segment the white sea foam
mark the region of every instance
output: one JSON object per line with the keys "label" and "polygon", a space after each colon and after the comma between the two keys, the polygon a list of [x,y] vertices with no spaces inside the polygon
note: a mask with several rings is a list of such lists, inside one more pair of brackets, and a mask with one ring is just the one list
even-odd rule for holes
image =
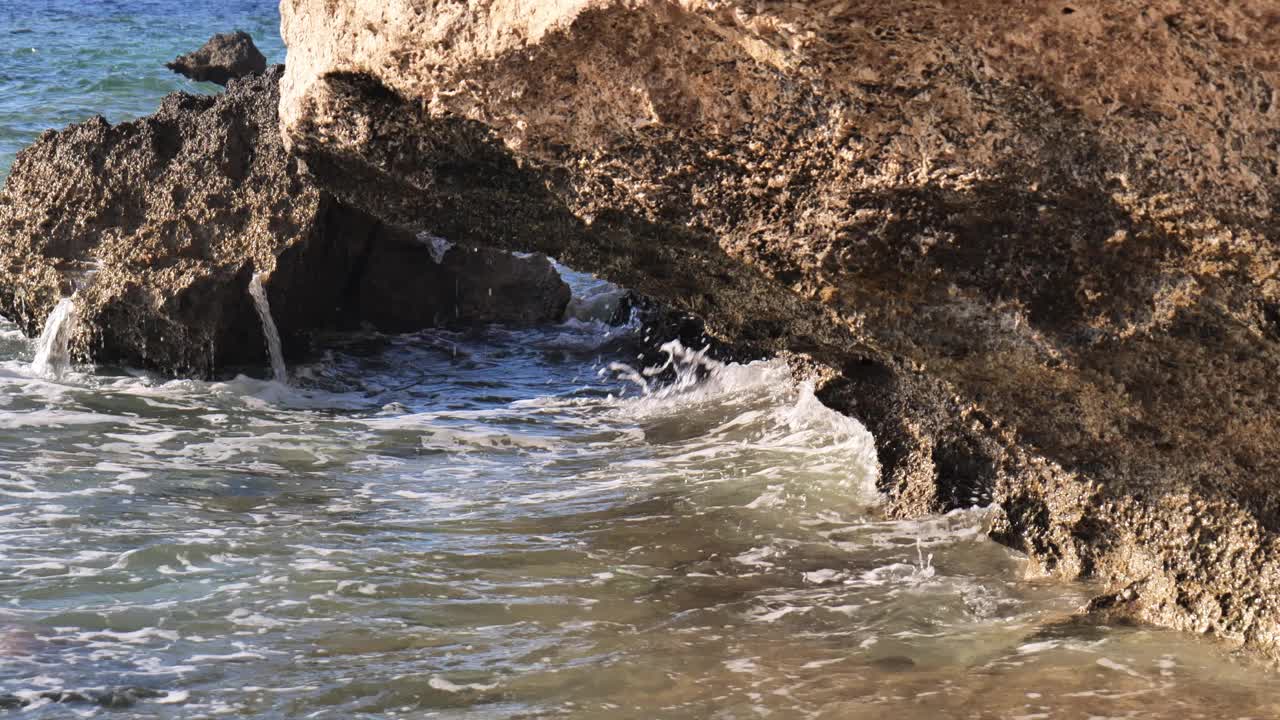
{"label": "white sea foam", "polygon": [[230,653],[220,655],[200,654],[190,656],[189,661],[194,663],[215,662],[239,662],[255,660],[263,660],[267,658],[263,654],[246,651]]}
{"label": "white sea foam", "polygon": [[[663,346],[667,361],[641,370],[613,365],[621,380],[634,383],[642,395],[614,402],[613,415],[641,423],[647,442],[660,444],[659,460],[663,471],[682,470],[689,481],[720,483],[731,481],[745,490],[759,488],[744,504],[749,509],[779,511],[822,498],[873,506],[880,498],[876,485],[880,470],[872,435],[854,419],[827,408],[817,400],[811,383],[796,380],[791,369],[782,361],[759,361],[746,364],[723,363],[710,359],[705,350],[690,350],[676,341]],[[655,378],[674,375],[666,384],[654,385]]]}
{"label": "white sea foam", "polygon": [[[25,363],[0,363],[1,421],[23,428],[0,446],[0,573],[13,578],[2,621],[36,626],[32,641],[14,633],[9,660],[26,676],[0,680],[0,695],[55,679],[72,687],[151,682],[170,691],[150,713],[323,716],[366,705],[385,715],[486,712],[491,690],[537,714],[551,687],[569,715],[630,711],[701,717],[717,712],[801,717],[817,708],[888,697],[904,688],[867,663],[872,657],[909,656],[928,669],[929,691],[966,687],[975,667],[1008,673],[1021,705],[992,710],[1010,716],[1023,711],[1026,672],[1049,700],[1067,695],[1053,681],[1095,683],[1099,689],[1068,687],[1111,702],[1146,672],[1153,682],[1183,682],[1195,669],[1134,651],[1152,641],[1133,635],[1105,646],[1114,666],[1093,664],[1105,649],[1080,640],[1040,641],[1039,629],[1080,607],[1084,590],[1021,582],[1022,561],[985,539],[990,512],[977,508],[926,521],[891,521],[878,517],[875,448],[863,426],[824,407],[783,362],[723,363],[676,344],[654,368],[632,368],[631,382],[594,373],[611,360],[572,352],[604,346],[611,329],[593,316],[546,329],[362,337],[294,373],[292,386],[243,377],[220,382],[172,381],[142,373],[110,378],[72,370],[56,382],[33,377]],[[942,702],[910,685],[905,696]]]}
{"label": "white sea foam", "polygon": [[437,675],[429,678],[428,685],[435,689],[451,693],[459,693],[469,691],[488,691],[498,688],[498,683],[487,684],[479,683],[454,683],[443,677]]}

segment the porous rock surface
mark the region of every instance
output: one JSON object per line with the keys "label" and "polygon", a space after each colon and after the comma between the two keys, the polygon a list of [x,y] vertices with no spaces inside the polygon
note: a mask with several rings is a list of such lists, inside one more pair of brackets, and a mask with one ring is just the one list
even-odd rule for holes
{"label": "porous rock surface", "polygon": [[889,514],[914,516],[992,501],[1001,509],[992,534],[1029,554],[1036,569],[1065,578],[1092,577],[1104,590],[1092,608],[1220,637],[1280,655],[1280,302],[1280,10],[1269,0],[1206,4],[1189,0],[918,3],[905,0],[543,0],[283,0],[283,30],[291,57],[280,104],[285,139],[336,196],[380,217],[459,239],[478,237],[523,250],[537,249],[700,315],[715,333],[763,351],[786,351],[823,369],[825,401],[862,419],[876,435]]}
{"label": "porous rock surface", "polygon": [[230,33],[216,34],[199,49],[179,57],[165,66],[169,69],[198,82],[210,82],[225,86],[232,80],[241,78],[252,74],[265,72],[267,68],[266,58],[255,45],[250,35],[242,30]]}
{"label": "porous rock surface", "polygon": [[434,285],[448,290],[425,299],[416,296],[422,277],[406,288],[402,267],[377,260],[392,252],[407,267],[435,266],[431,249],[409,232],[347,207],[316,185],[299,161],[285,153],[279,133],[278,94],[281,67],[232,83],[227,92],[214,97],[178,93],[168,96],[154,116],[113,126],[99,117],[59,132],[49,131],[19,155],[0,195],[0,311],[34,337],[59,299],[75,293],[79,322],[71,344],[77,356],[182,375],[210,376],[229,366],[263,363],[266,353],[261,325],[247,290],[253,274],[263,272],[271,309],[290,357],[305,349],[313,331],[369,325],[380,330],[407,331],[440,325],[502,322],[519,324],[559,320],[570,297],[568,288],[545,257],[518,258],[496,249],[463,249],[434,270]]}

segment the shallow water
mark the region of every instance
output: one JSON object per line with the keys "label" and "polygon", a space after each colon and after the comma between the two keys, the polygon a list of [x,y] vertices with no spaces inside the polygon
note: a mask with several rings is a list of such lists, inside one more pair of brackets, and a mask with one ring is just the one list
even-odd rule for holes
{"label": "shallow water", "polygon": [[[518,718],[990,717],[1053,718],[1269,717],[1280,711],[1265,670],[1196,638],[1150,629],[1092,626],[1071,621],[1089,588],[1025,580],[1023,559],[984,538],[984,509],[921,522],[890,522],[878,516],[872,439],[858,423],[827,410],[779,361],[712,368],[694,383],[695,357],[685,357],[683,382],[639,392],[614,349],[620,330],[576,320],[540,330],[331,338],[326,355],[291,371],[292,386],[242,376],[227,382],[164,381],[141,374],[79,367],[53,381],[31,370],[32,344],[6,325],[0,340],[0,692],[30,703],[22,717],[109,714],[113,717]],[[48,691],[102,692],[125,687],[156,691],[125,710],[49,703]]]}

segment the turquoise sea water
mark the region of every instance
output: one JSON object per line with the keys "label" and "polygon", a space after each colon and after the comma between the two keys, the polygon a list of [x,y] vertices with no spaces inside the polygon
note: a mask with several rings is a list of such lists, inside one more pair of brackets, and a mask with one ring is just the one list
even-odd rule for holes
{"label": "turquoise sea water", "polygon": [[271,63],[284,62],[284,47],[279,35],[278,3],[273,0],[209,0],[185,3],[179,0],[0,0],[0,177],[7,174],[17,152],[46,129],[58,129],[100,113],[114,123],[150,114],[164,95],[174,91],[215,92],[218,86],[192,82],[166,69],[164,64],[181,54],[198,48],[213,34],[238,29],[248,31]]}

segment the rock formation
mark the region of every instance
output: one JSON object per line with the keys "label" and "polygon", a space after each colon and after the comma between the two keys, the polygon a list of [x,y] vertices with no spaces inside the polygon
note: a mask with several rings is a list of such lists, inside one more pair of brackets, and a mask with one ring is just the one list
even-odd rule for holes
{"label": "rock formation", "polygon": [[252,74],[265,72],[267,68],[266,58],[258,49],[248,33],[241,31],[230,33],[216,34],[198,50],[181,56],[166,65],[168,69],[199,82],[205,81],[225,86],[232,80],[242,78]]}
{"label": "rock formation", "polygon": [[[408,233],[341,204],[316,185],[298,161],[285,154],[278,130],[278,84],[282,68],[234,82],[216,98],[178,93],[167,97],[154,117],[112,126],[100,117],[44,136],[20,154],[0,195],[0,311],[35,336],[58,299],[75,292],[80,323],[72,344],[81,357],[204,377],[230,365],[261,363],[266,356],[262,330],[246,288],[255,271],[270,274],[265,287],[288,354],[295,355],[306,346],[310,331],[365,324],[390,331],[415,330],[439,324],[489,322],[533,323],[559,319],[568,301],[568,289],[545,257],[519,259],[495,250],[456,250],[436,269],[430,248]],[[419,283],[430,275],[437,291],[422,297]],[[422,270],[407,286],[405,269]]]}
{"label": "rock formation", "polygon": [[911,516],[992,501],[1003,511],[994,536],[1028,553],[1036,569],[1065,578],[1092,577],[1104,590],[1093,608],[1245,643],[1280,658],[1280,389],[1280,96],[1280,10],[1265,0],[1210,5],[1185,1],[915,3],[888,1],[556,0],[529,5],[498,0],[286,0],[281,4],[291,63],[281,89],[284,139],[336,197],[373,215],[462,241],[477,239],[548,253],[704,317],[714,332],[754,348],[789,352],[824,369],[824,399],[863,420],[877,437],[889,514]]}

